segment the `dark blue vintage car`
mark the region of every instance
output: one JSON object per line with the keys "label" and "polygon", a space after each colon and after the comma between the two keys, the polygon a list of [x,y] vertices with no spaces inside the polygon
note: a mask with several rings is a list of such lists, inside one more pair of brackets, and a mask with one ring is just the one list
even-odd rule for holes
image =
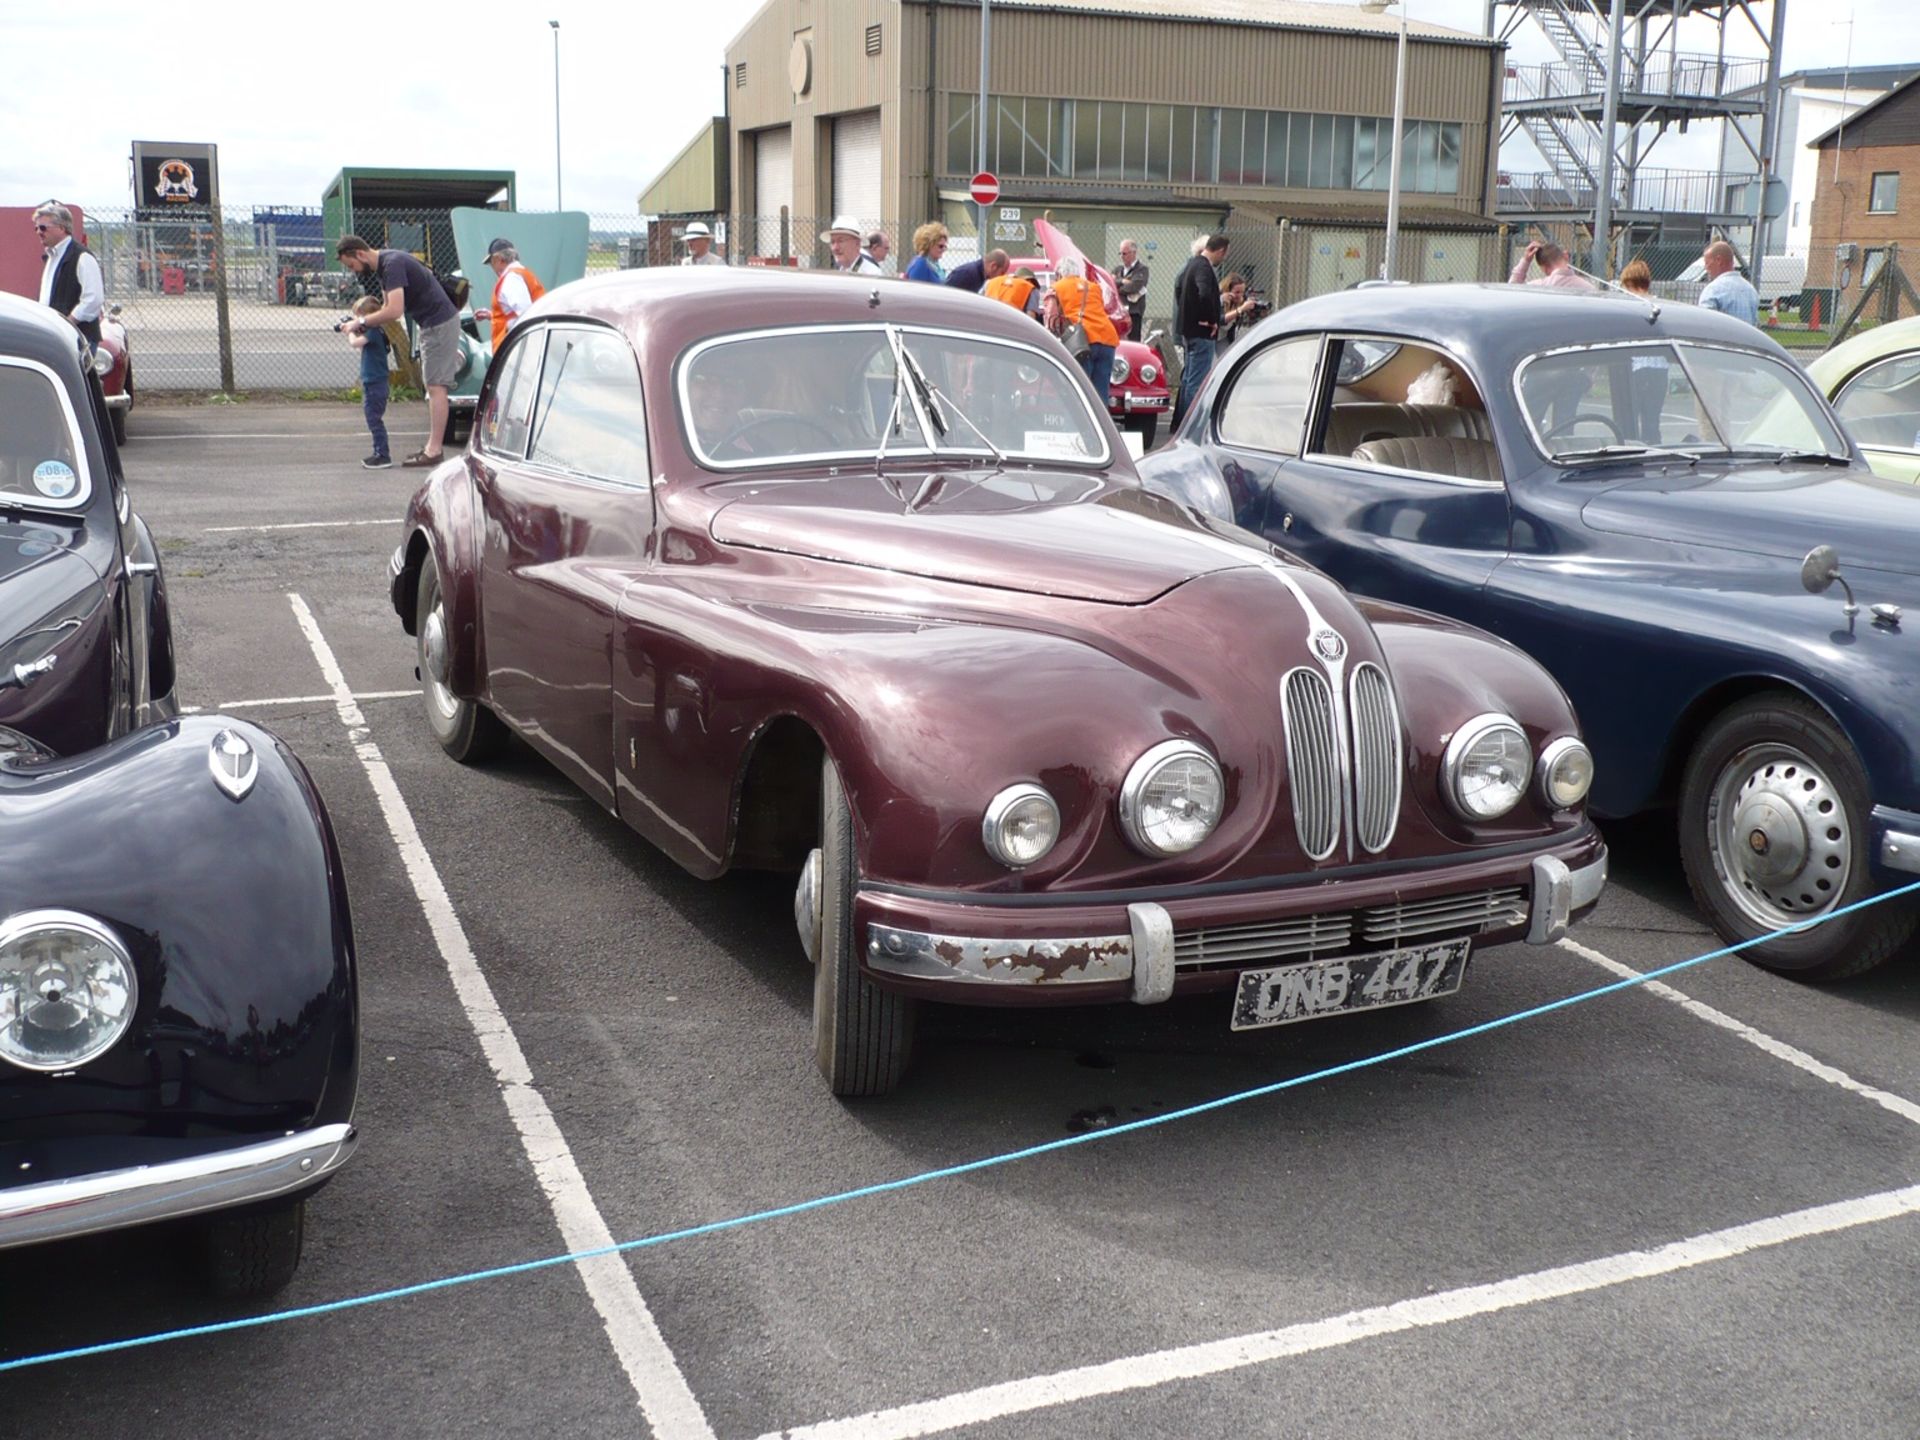
{"label": "dark blue vintage car", "polygon": [[171,632],[159,559],[147,527],[132,510],[101,389],[77,332],[44,308],[0,295],[0,1249],[191,1216],[217,1294],[268,1294],[290,1280],[300,1257],[305,1199],[346,1161],[356,1144],[357,991],[351,927],[339,855],[322,802],[301,763],[265,730],[221,716],[175,717]]}
{"label": "dark blue vintage car", "polygon": [[[1613,817],[1677,805],[1681,856],[1697,902],[1730,941],[1764,935],[1913,879],[1920,864],[1920,619],[1900,615],[1920,601],[1920,494],[1874,475],[1799,367],[1760,330],[1691,306],[1523,287],[1434,286],[1366,289],[1308,300],[1270,317],[1222,359],[1176,441],[1141,464],[1147,484],[1257,532],[1360,592],[1459,618],[1508,639],[1547,665],[1572,698],[1595,757],[1594,810]],[[1763,966],[1812,979],[1864,972],[1911,938],[1917,909],[1892,901],[1747,950]]]}

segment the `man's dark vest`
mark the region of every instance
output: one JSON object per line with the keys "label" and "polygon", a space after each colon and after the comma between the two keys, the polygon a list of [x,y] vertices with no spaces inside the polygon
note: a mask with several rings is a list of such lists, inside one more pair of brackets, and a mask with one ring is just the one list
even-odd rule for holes
{"label": "man's dark vest", "polygon": [[[78,277],[78,261],[83,249],[77,240],[69,244],[55,271],[49,295],[49,306],[62,316],[69,316],[81,297],[81,287]],[[101,335],[98,319],[87,322],[75,322],[92,343],[98,344]]]}

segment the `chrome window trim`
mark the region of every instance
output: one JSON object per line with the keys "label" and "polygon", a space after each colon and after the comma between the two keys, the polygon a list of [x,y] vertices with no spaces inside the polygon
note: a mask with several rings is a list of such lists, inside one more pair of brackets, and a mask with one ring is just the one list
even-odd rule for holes
{"label": "chrome window trim", "polygon": [[1196,845],[1183,850],[1168,851],[1157,847],[1147,841],[1139,825],[1140,794],[1150,775],[1168,761],[1182,757],[1197,757],[1212,768],[1221,786],[1222,802],[1221,820],[1226,817],[1224,772],[1217,758],[1203,746],[1193,740],[1176,738],[1160,742],[1143,752],[1130,766],[1123,781],[1118,799],[1118,810],[1123,834],[1137,852],[1151,859],[1168,859],[1191,853],[1205,843],[1217,830],[1218,821]]}
{"label": "chrome window trim", "polygon": [[[1729,352],[1773,365],[1792,381],[1796,379],[1816,401],[1815,411],[1825,412],[1844,445],[1838,454],[1829,449],[1827,453],[1837,459],[1852,459],[1851,452],[1845,448],[1846,432],[1831,413],[1831,407],[1807,374],[1761,350],[1716,341],[1674,337],[1660,337],[1648,339],[1589,342],[1549,348],[1530,354],[1515,367],[1511,383],[1513,398],[1537,453],[1550,464],[1563,467],[1597,463],[1592,461],[1567,461],[1555,455],[1547,446],[1524,399],[1522,387],[1525,374],[1535,362],[1562,355],[1602,350],[1670,348],[1692,384],[1696,383],[1682,351],[1688,348]],[[1709,423],[1719,436],[1719,419],[1709,414]],[[1703,452],[1702,458],[1711,458],[1711,452]]]}
{"label": "chrome window trim", "polygon": [[[526,454],[518,456],[501,456],[523,469],[545,477],[583,483],[593,488],[623,493],[651,493],[655,482],[652,477],[650,437],[643,434],[640,479],[628,480],[575,469]],[[537,400],[547,361],[547,350],[544,340],[554,332],[567,330],[614,335],[624,347],[634,366],[634,377],[644,422],[645,394],[639,371],[638,358],[624,333],[616,326],[591,321],[562,319],[540,324],[543,340],[542,352],[529,405],[530,409]],[[532,417],[529,413],[527,435],[529,450],[533,440]],[[499,452],[483,449],[482,453],[494,455]]]}
{"label": "chrome window trim", "polygon": [[71,398],[60,376],[50,367],[40,362],[19,356],[0,356],[0,365],[32,371],[46,380],[58,399],[74,449],[79,486],[74,496],[61,500],[15,491],[0,492],[6,495],[8,503],[22,508],[66,512],[82,509],[91,498],[93,491],[91,467],[84,435]]}
{"label": "chrome window trim", "polygon": [[1394,466],[1376,465],[1355,461],[1349,456],[1316,453],[1308,456],[1296,457],[1317,465],[1338,468],[1369,476],[1395,476],[1463,489],[1505,491],[1505,480],[1483,480],[1473,477],[1451,476]]}
{"label": "chrome window trim", "polygon": [[[689,387],[690,371],[701,356],[718,347],[775,337],[805,334],[871,333],[884,335],[890,325],[901,332],[903,343],[915,335],[936,336],[1026,352],[1053,369],[1069,394],[1077,400],[1102,448],[1097,455],[1075,458],[1006,450],[1007,458],[1047,466],[1110,466],[1114,461],[1113,449],[1101,424],[1105,412],[1096,412],[1088,392],[1083,392],[1075,378],[1085,379],[1083,372],[1070,371],[1039,346],[1004,337],[898,320],[868,322],[783,325],[714,336],[691,345],[676,359],[674,389],[688,451],[703,468],[724,472],[752,471],[772,468],[874,462],[876,448],[817,452],[733,461],[716,460],[704,451],[692,420]],[[934,459],[968,457],[992,458],[993,452],[983,447],[943,446],[939,447],[887,445],[886,457],[922,456]]]}
{"label": "chrome window trim", "polygon": [[[497,388],[494,364],[490,358],[488,375],[475,399],[476,405],[470,448],[485,456],[511,461],[525,461],[525,443],[519,453],[496,448],[487,442],[482,425],[485,415],[484,401],[488,400]],[[509,334],[512,353],[516,354],[527,345],[538,343],[541,352],[534,369],[534,382],[528,398],[529,422],[526,435],[531,438],[530,412],[538,393],[540,375],[544,369],[546,336],[551,326],[542,320],[533,322]]]}

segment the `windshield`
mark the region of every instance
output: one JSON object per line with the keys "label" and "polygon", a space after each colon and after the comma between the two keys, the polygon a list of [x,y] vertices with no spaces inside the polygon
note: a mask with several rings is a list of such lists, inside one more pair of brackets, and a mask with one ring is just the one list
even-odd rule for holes
{"label": "windshield", "polygon": [[49,375],[37,367],[0,361],[0,503],[23,503],[39,509],[72,509],[84,503],[88,494],[87,471],[75,421],[64,394]]}
{"label": "windshield", "polygon": [[1575,461],[1651,451],[1673,451],[1696,456],[1735,451],[1782,455],[1821,455],[1846,460],[1848,448],[1803,377],[1784,364],[1759,353],[1689,344],[1649,343],[1537,356],[1521,366],[1520,395],[1537,441],[1555,459]]}
{"label": "windshield", "polygon": [[680,388],[684,422],[701,462],[721,468],[819,460],[878,460],[931,453],[993,456],[1024,460],[1105,462],[1108,442],[1075,376],[1040,350],[959,333],[892,327],[926,384],[910,373],[901,386],[889,326],[875,326],[795,329],[720,340],[698,347],[682,366]]}

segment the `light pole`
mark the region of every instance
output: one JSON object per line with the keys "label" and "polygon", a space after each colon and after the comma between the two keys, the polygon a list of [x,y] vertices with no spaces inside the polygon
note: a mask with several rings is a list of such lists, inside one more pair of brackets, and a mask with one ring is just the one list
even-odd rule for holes
{"label": "light pole", "polygon": [[555,134],[556,186],[556,210],[563,209],[563,198],[561,158],[560,70],[559,65],[559,38],[560,22],[556,19],[548,21],[553,35],[554,70]]}
{"label": "light pole", "polygon": [[[988,171],[987,159],[988,89],[990,49],[990,0],[981,0],[981,44],[979,104],[977,144],[979,174]],[[983,262],[988,250],[988,205],[978,205],[979,257]]]}
{"label": "light pole", "polygon": [[[1382,278],[1389,280],[1396,278],[1398,258],[1398,231],[1401,189],[1401,169],[1407,66],[1408,38],[1406,10],[1401,4],[1396,55],[1396,71],[1384,261],[1382,268]],[[1389,7],[1400,4],[1400,0],[1364,0],[1360,8],[1375,15],[1383,14]]]}

